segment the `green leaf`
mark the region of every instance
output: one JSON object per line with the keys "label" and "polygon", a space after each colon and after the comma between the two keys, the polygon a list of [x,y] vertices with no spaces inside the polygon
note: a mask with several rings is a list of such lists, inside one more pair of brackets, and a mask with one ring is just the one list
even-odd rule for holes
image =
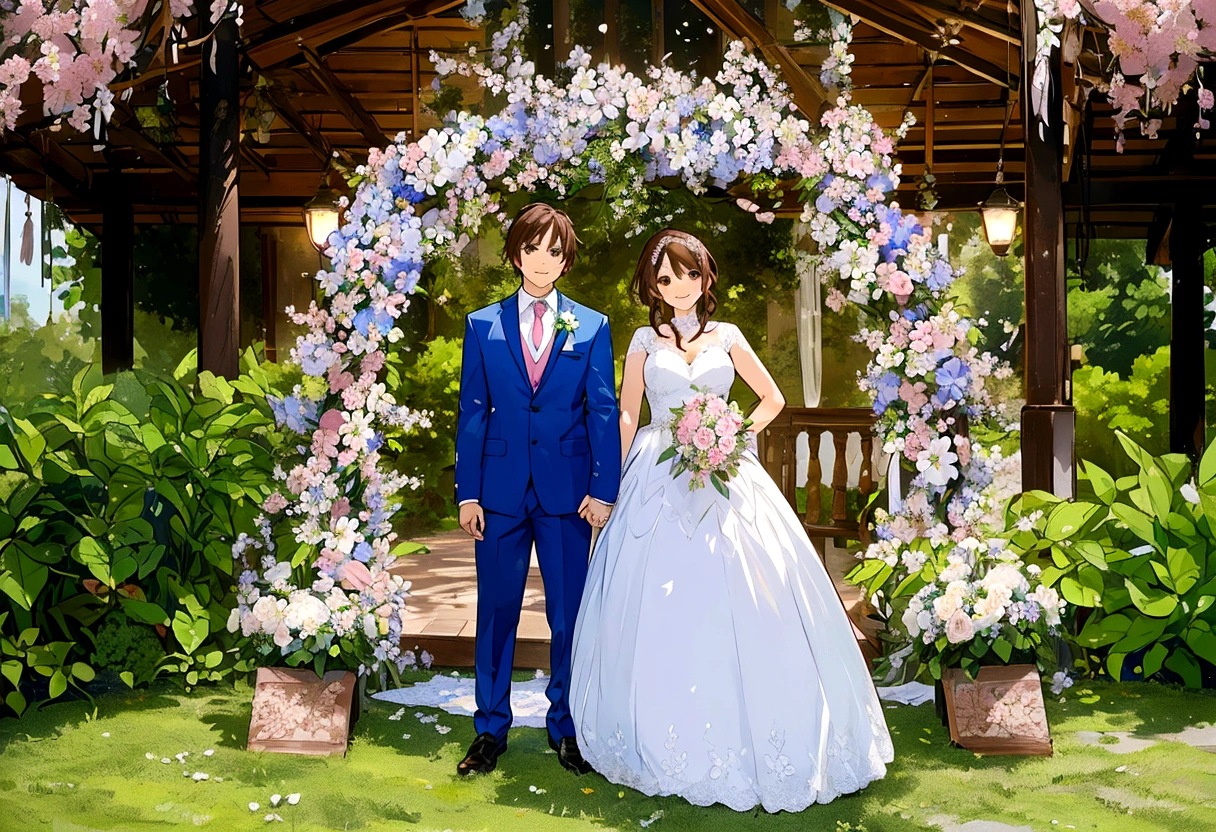
{"label": "green leaf", "polygon": [[55,670],[50,679],[48,693],[49,699],[55,699],[62,695],[67,690],[67,679],[61,670]]}
{"label": "green leaf", "polygon": [[1093,616],[1088,620],[1077,638],[1078,642],[1087,648],[1092,649],[1114,643],[1126,635],[1132,623],[1128,617],[1122,614],[1114,614],[1101,617]]}
{"label": "green leaf", "polygon": [[1113,652],[1128,653],[1134,652],[1147,646],[1158,640],[1163,633],[1168,623],[1167,619],[1138,616],[1131,623],[1124,637],[1114,644],[1111,649]]}
{"label": "green leaf", "polygon": [[1164,660],[1168,654],[1168,649],[1162,644],[1155,644],[1145,655],[1142,667],[1142,675],[1144,679],[1148,679],[1157,673],[1161,668]]}
{"label": "green leaf", "polygon": [[84,683],[92,682],[95,677],[95,670],[90,666],[82,662],[75,662],[72,666],[71,675],[76,679]]}
{"label": "green leaf", "polygon": [[729,491],[727,487],[718,476],[716,473],[710,475],[710,480],[715,489],[725,498],[729,499]]}
{"label": "green leaf", "polygon": [[1099,466],[1087,461],[1081,461],[1082,477],[1089,480],[1094,490],[1097,499],[1108,506],[1112,504],[1118,492],[1114,478]]}
{"label": "green leaf", "polygon": [[1123,662],[1127,654],[1111,652],[1107,657],[1106,665],[1107,671],[1113,680],[1117,682],[1121,680]]}
{"label": "green leaf", "polygon": [[121,671],[119,674],[121,680],[130,688],[134,688],[135,684],[133,673],[129,671]]}
{"label": "green leaf", "polygon": [[1164,663],[1166,667],[1182,677],[1185,685],[1192,688],[1200,688],[1202,683],[1202,675],[1198,664],[1188,651],[1179,648],[1174,650]]}
{"label": "green leaf", "polygon": [[1209,443],[1200,461],[1198,472],[1197,484],[1201,487],[1212,483],[1216,483],[1216,443]]}
{"label": "green leaf", "polygon": [[1158,547],[1153,520],[1146,514],[1133,507],[1123,504],[1115,504],[1111,510],[1120,521],[1127,525],[1130,531],[1143,541],[1152,545]]}
{"label": "green leaf", "polygon": [[1143,469],[1140,474],[1140,485],[1148,494],[1153,513],[1160,522],[1169,516],[1174,492],[1171,483],[1163,472],[1155,466]]}
{"label": "green leaf", "polygon": [[204,660],[205,668],[212,669],[219,666],[222,660],[223,656],[222,652],[217,649],[206,654]]}
{"label": "green leaf", "polygon": [[1075,535],[1101,510],[1099,506],[1083,502],[1063,503],[1055,507],[1049,516],[1043,533],[1046,538],[1054,542],[1059,542]]}
{"label": "green leaf", "polygon": [[1216,664],[1216,634],[1209,631],[1202,631],[1192,627],[1187,633],[1185,641],[1196,655],[1212,664]]}
{"label": "green leaf", "polygon": [[23,713],[27,705],[25,698],[19,691],[13,690],[8,693],[5,698],[6,705],[19,715]]}
{"label": "green leaf", "polygon": [[1008,663],[1012,654],[1012,646],[1008,641],[1003,638],[997,638],[992,645],[993,651],[1000,657],[1003,662]]}
{"label": "green leaf", "polygon": [[656,464],[660,464],[676,457],[678,452],[675,447],[669,447],[661,453],[657,459]]}
{"label": "green leaf", "polygon": [[160,624],[165,626],[169,625],[169,618],[166,612],[158,605],[151,602],[120,596],[120,602],[123,610],[130,618],[141,623],[152,625]]}
{"label": "green leaf", "polygon": [[1176,596],[1165,591],[1144,585],[1137,581],[1130,578],[1125,578],[1125,585],[1133,604],[1146,615],[1160,618],[1170,615],[1177,606],[1178,600]]}
{"label": "green leaf", "polygon": [[1175,591],[1180,595],[1186,594],[1198,581],[1200,577],[1200,568],[1193,554],[1186,549],[1169,548],[1167,552],[1167,562],[1169,574],[1174,584]]}
{"label": "green leaf", "polygon": [[[1087,564],[1077,571],[1077,577],[1065,576],[1059,581],[1059,591],[1067,602],[1079,607],[1094,607],[1099,604],[1103,587],[1101,573],[1094,567]],[[1096,582],[1091,575],[1097,575]]]}
{"label": "green leaf", "polygon": [[179,609],[176,613],[173,620],[172,629],[180,644],[184,653],[191,654],[205,641],[209,633],[210,626],[207,618],[191,618],[187,612]]}

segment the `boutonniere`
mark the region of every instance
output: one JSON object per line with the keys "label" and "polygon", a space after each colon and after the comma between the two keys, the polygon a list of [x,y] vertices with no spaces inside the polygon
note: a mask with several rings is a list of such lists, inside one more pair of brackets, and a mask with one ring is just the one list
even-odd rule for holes
{"label": "boutonniere", "polygon": [[564,331],[572,333],[579,328],[579,322],[572,310],[560,313],[556,316],[554,324],[555,330],[559,332]]}

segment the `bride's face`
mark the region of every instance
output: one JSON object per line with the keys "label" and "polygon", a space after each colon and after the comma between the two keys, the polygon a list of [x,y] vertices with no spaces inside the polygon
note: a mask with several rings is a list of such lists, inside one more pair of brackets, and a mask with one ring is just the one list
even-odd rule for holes
{"label": "bride's face", "polygon": [[673,308],[678,315],[692,311],[703,294],[703,277],[699,270],[693,269],[687,272],[678,264],[673,265],[665,253],[661,260],[660,267],[656,275],[656,287],[664,302]]}

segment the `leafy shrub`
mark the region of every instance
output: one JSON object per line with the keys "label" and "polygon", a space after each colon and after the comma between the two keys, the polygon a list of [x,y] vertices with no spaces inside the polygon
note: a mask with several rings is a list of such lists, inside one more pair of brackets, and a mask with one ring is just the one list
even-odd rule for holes
{"label": "leafy shrub", "polygon": [[1137,473],[1116,479],[1093,463],[1083,463],[1083,478],[1089,482],[1093,495],[1068,502],[1041,491],[1027,492],[1010,503],[1011,548],[1043,561],[1042,582],[1057,587],[1064,600],[1090,613],[1073,640],[1090,670],[1103,669],[1117,680],[1125,677],[1125,666],[1145,679],[1164,674],[1197,688],[1216,665],[1216,486],[1216,450],[1211,445],[1199,465],[1197,483],[1191,479],[1192,462],[1181,454],[1152,455],[1121,432],[1115,433]]}
{"label": "leafy shrub", "polygon": [[[192,355],[170,380],[125,373],[106,383],[96,365],[76,374],[69,394],[40,396],[15,414],[0,409],[0,590],[6,610],[0,613],[4,702],[18,714],[40,693],[33,676],[48,677],[50,699],[93,679],[88,646],[96,640],[91,628],[117,609],[138,625],[163,631],[168,647],[154,673],[179,675],[187,686],[249,668],[238,661],[225,625],[231,606],[232,543],[239,529],[249,527],[273,480],[272,449],[280,442],[266,398],[272,380],[247,350],[241,377],[231,383],[205,372],[197,377],[197,394],[181,382],[191,372]],[[122,674],[133,685],[139,676],[132,667]],[[109,656],[112,644],[97,655]]]}
{"label": "leafy shrub", "polygon": [[132,621],[121,608],[114,608],[106,615],[96,633],[94,650],[89,660],[95,668],[109,670],[119,674],[129,674],[135,684],[147,682],[156,676],[157,669],[165,655],[164,645],[151,627]]}

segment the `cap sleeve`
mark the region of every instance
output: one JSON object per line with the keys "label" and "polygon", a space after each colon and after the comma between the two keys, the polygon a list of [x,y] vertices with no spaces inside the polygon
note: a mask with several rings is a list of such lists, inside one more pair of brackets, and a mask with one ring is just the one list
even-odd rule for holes
{"label": "cap sleeve", "polygon": [[627,355],[637,352],[648,354],[653,351],[656,337],[652,327],[641,327],[635,330],[627,350]]}
{"label": "cap sleeve", "polygon": [[751,349],[749,344],[739,328],[732,323],[723,322],[719,325],[721,330],[719,334],[721,344],[726,351],[730,352],[737,343],[747,349]]}

